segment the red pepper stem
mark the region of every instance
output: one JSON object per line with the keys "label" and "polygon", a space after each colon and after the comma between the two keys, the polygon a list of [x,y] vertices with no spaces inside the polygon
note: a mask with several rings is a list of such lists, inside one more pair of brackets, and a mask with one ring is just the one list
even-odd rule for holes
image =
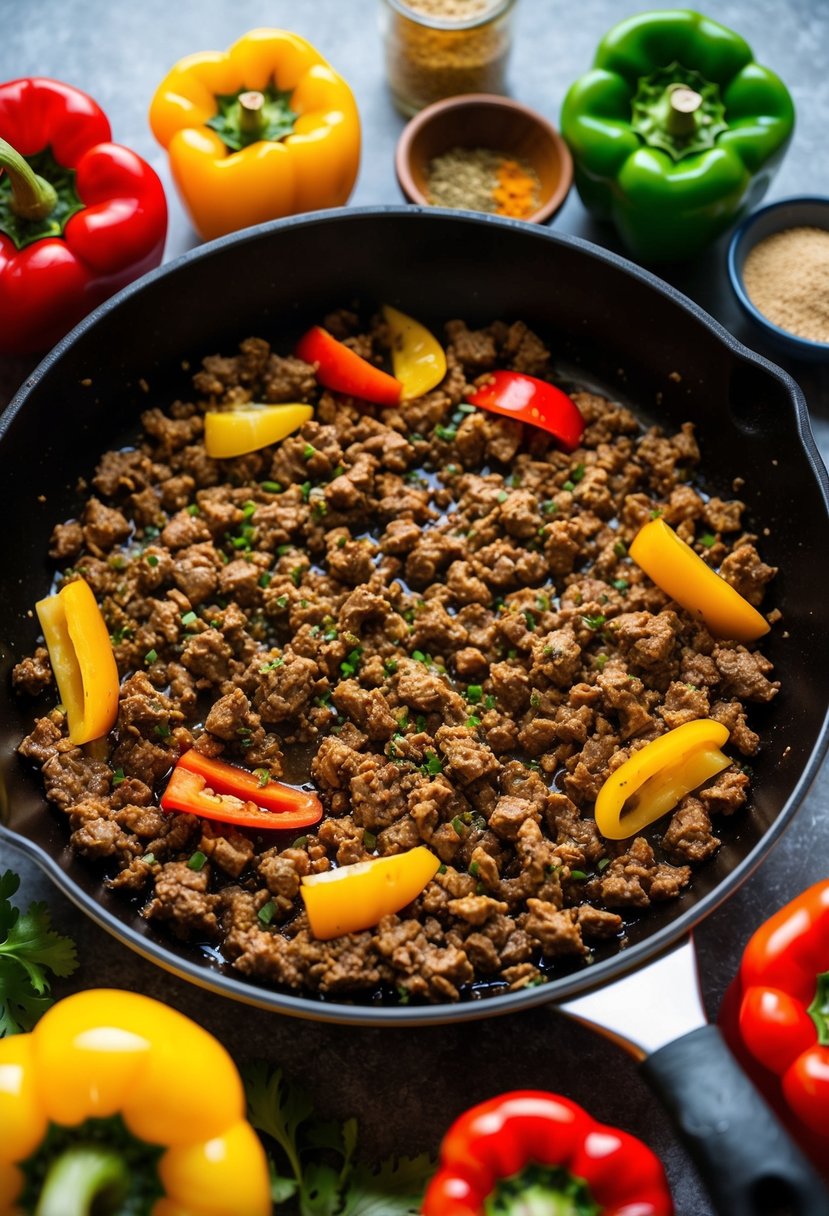
{"label": "red pepper stem", "polygon": [[8,142],[0,137],[0,169],[4,169],[8,175],[11,183],[12,195],[10,202],[11,209],[18,217],[28,220],[42,220],[54,210],[58,200],[57,193],[52,185],[34,172],[23,156],[16,151]]}
{"label": "red pepper stem", "polygon": [[681,138],[690,136],[695,133],[697,125],[697,112],[702,104],[703,98],[696,90],[681,84],[676,84],[669,89],[669,103],[665,123],[668,133],[673,136]]}
{"label": "red pepper stem", "polygon": [[113,1150],[99,1148],[91,1145],[78,1145],[66,1150],[53,1161],[46,1175],[34,1216],[92,1216],[115,1216],[122,1211],[123,1202],[129,1190],[129,1170],[122,1156]]}
{"label": "red pepper stem", "polygon": [[238,100],[239,108],[239,130],[246,139],[260,135],[264,126],[264,110],[265,98],[263,93],[257,90],[250,90],[239,94]]}

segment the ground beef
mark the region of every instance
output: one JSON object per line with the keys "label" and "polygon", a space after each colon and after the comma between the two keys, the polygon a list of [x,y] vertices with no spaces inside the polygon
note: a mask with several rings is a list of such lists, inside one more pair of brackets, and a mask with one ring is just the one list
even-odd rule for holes
{"label": "ground beef", "polygon": [[[592,392],[573,392],[587,425],[580,448],[565,455],[545,433],[467,406],[468,389],[499,366],[550,378],[551,351],[521,320],[472,329],[456,318],[446,325],[447,372],[443,382],[420,398],[386,410],[320,389],[311,366],[252,337],[235,354],[211,356],[194,377],[194,400],[146,410],[133,448],[103,454],[90,481],[95,493],[51,533],[59,585],[82,573],[100,602],[122,678],[116,731],[110,739],[82,749],[70,743],[45,647],[19,658],[11,678],[21,696],[38,698],[39,715],[18,751],[41,772],[47,798],[65,819],[69,842],[112,889],[126,892],[157,931],[219,950],[231,965],[253,981],[320,994],[422,1001],[456,1001],[476,982],[495,992],[532,985],[625,944],[626,918],[683,892],[697,866],[716,852],[725,821],[749,802],[750,772],[736,762],[641,835],[618,843],[601,838],[592,805],[607,776],[636,748],[684,723],[710,716],[727,726],[729,755],[754,756],[760,745],[745,703],[771,703],[780,687],[757,646],[713,638],[630,562],[626,551],[639,528],[657,513],[758,608],[775,574],[744,529],[742,502],[707,494],[696,480],[700,454],[691,423],[674,433],[641,428],[631,411]],[[159,799],[175,759],[189,747],[275,779],[314,784],[325,808],[322,822],[302,832],[255,832],[160,809]],[[441,869],[413,903],[362,932],[318,942],[311,933],[300,894],[302,878],[424,844],[439,857]],[[202,441],[204,410],[251,401],[308,401],[316,416],[282,444],[227,461],[208,458]],[[324,320],[334,334],[378,366],[389,358],[387,326],[342,309]]]}

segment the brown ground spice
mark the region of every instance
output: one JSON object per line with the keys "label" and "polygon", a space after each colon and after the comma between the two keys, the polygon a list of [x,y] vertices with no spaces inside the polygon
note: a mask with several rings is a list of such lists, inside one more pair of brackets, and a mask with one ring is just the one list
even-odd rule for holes
{"label": "brown ground spice", "polygon": [[745,289],[754,306],[776,325],[799,337],[813,341],[829,343],[829,230],[806,226],[784,230],[765,238],[753,248],[746,259],[743,270]]}

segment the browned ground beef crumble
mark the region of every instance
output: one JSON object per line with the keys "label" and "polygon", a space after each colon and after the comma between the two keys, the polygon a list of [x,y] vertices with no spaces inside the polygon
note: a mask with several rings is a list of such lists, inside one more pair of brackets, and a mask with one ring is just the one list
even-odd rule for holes
{"label": "browned ground beef crumble", "polygon": [[[626,545],[656,511],[755,606],[773,574],[741,526],[742,503],[707,497],[690,484],[700,456],[691,423],[672,436],[643,428],[627,409],[587,392],[574,394],[587,423],[581,448],[567,456],[542,432],[462,404],[466,387],[496,366],[549,376],[550,353],[522,322],[473,331],[457,319],[446,324],[448,372],[440,387],[395,409],[359,405],[320,389],[310,366],[250,338],[235,357],[209,357],[194,379],[196,402],[146,410],[139,446],[103,455],[81,518],[56,526],[50,556],[91,583],[111,632],[122,680],[118,721],[105,750],[72,746],[58,708],[40,718],[19,751],[40,767],[48,800],[68,817],[72,846],[87,859],[105,862],[108,883],[138,899],[144,915],[177,937],[215,946],[241,973],[271,985],[349,997],[382,989],[430,1001],[454,1001],[473,983],[513,989],[540,981],[558,959],[589,962],[591,942],[624,936],[623,915],[677,895],[719,844],[711,820],[742,808],[750,782],[739,761],[759,748],[744,703],[770,701],[778,691],[767,661],[755,648],[713,638],[626,558]],[[728,725],[735,764],[641,837],[613,844],[598,835],[591,808],[605,776],[644,743],[682,723],[707,715]],[[158,793],[179,753],[189,747],[294,781],[311,778],[325,805],[324,821],[299,839],[241,831],[158,809]],[[415,903],[371,929],[322,943],[312,938],[298,893],[301,876],[424,844],[441,857],[442,868]],[[311,401],[316,417],[279,445],[231,461],[211,460],[201,443],[205,408],[248,401]],[[384,326],[343,311],[324,319],[331,331],[378,364],[388,354]],[[17,688],[34,695],[53,686],[47,652],[40,647],[13,672]],[[201,870],[186,864],[196,851],[208,857]]]}

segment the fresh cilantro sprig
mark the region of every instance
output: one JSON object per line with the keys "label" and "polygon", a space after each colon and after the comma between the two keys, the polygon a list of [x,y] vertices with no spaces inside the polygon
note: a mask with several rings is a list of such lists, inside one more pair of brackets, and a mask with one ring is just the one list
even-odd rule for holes
{"label": "fresh cilantro sprig", "polygon": [[427,1180],[435,1167],[428,1155],[389,1159],[375,1169],[355,1159],[358,1136],[357,1121],[352,1118],[343,1123],[325,1119],[316,1114],[310,1097],[298,1086],[286,1080],[280,1069],[258,1062],[242,1069],[248,1104],[248,1121],[264,1135],[271,1169],[272,1199],[287,1213],[297,1216],[418,1216]]}
{"label": "fresh cilantro sprig", "polygon": [[77,968],[76,947],[72,940],[52,930],[50,914],[45,904],[33,902],[25,914],[9,902],[20,886],[19,876],[10,870],[0,876],[0,1037],[30,1030],[52,1002],[48,972],[61,978],[69,975]]}

